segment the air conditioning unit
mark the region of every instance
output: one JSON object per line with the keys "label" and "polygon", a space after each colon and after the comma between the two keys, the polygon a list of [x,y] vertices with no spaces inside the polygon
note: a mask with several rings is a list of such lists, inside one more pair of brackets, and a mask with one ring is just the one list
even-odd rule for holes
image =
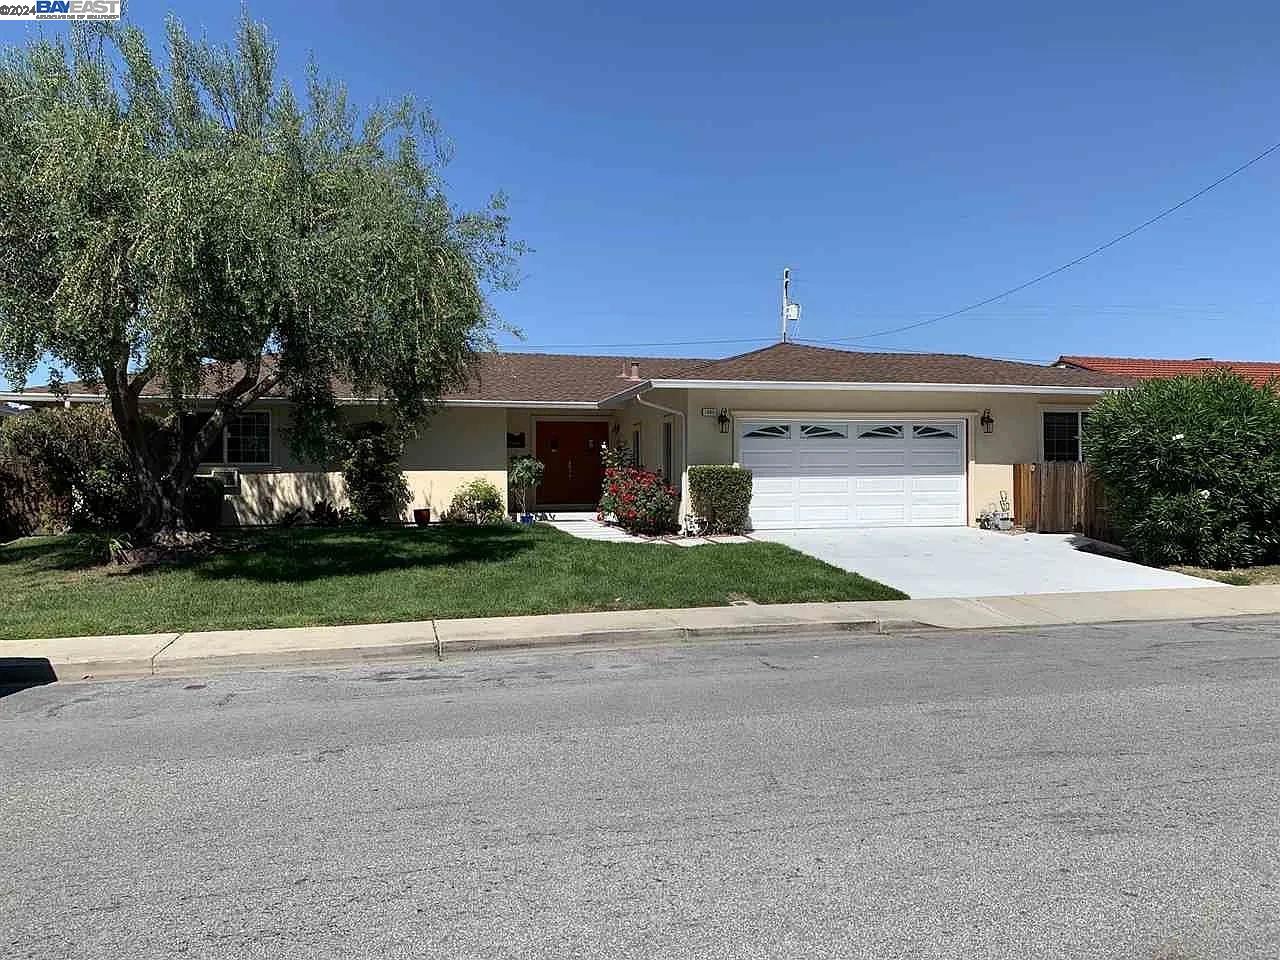
{"label": "air conditioning unit", "polygon": [[226,492],[231,493],[238,491],[240,486],[240,475],[238,469],[234,468],[215,468],[210,471],[210,476],[221,481]]}

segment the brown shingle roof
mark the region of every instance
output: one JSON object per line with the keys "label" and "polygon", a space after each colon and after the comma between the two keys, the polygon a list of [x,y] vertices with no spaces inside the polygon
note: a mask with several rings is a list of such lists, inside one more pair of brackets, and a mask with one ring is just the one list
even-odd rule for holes
{"label": "brown shingle roof", "polygon": [[[531,403],[597,402],[619,393],[641,381],[630,378],[632,363],[638,364],[639,380],[682,375],[710,362],[702,359],[512,353],[480,354],[475,375],[467,389],[446,394],[443,400]],[[209,395],[218,393],[235,383],[242,373],[242,364],[211,363],[206,367],[202,394]],[[102,395],[102,388],[77,381],[65,381],[61,389],[70,395]],[[144,387],[142,396],[161,397],[169,393],[164,379],[156,378]],[[339,399],[353,399],[356,393],[350,384],[334,381],[332,390]],[[266,393],[266,397],[281,397],[286,395],[281,387]],[[49,392],[50,386],[28,387],[28,393]],[[273,365],[274,357],[264,357],[264,366]]]}
{"label": "brown shingle roof", "polygon": [[[1113,387],[1133,384],[1129,378],[1099,372],[958,355],[857,352],[781,342],[762,349],[719,360],[682,358],[599,356],[523,353],[483,354],[478,363],[477,372],[468,389],[447,394],[443,400],[548,404],[602,401],[644,381],[676,379],[710,381],[803,381],[808,382],[980,384],[1038,387]],[[212,364],[207,368],[204,393],[211,394],[231,385],[239,375],[239,364]],[[70,394],[101,394],[101,389],[69,381],[62,386]],[[143,395],[164,396],[168,388],[158,379],[148,384]],[[349,384],[334,383],[335,396],[351,399],[355,393]],[[638,364],[638,380],[630,377],[632,362]],[[47,391],[48,387],[32,387],[29,392]]]}
{"label": "brown shingle roof", "polygon": [[779,343],[765,348],[705,364],[681,378],[701,380],[972,384],[1061,387],[1107,387],[1131,385],[1132,381],[1124,377],[1095,372],[953,354],[910,354],[848,351],[793,343]]}
{"label": "brown shingle roof", "polygon": [[619,393],[639,382],[630,378],[631,362],[637,363],[639,380],[679,377],[698,369],[710,361],[678,358],[627,358],[615,356],[582,356],[549,354],[508,353],[484,356],[477,375],[468,391],[449,395],[446,399],[528,402],[597,402]]}

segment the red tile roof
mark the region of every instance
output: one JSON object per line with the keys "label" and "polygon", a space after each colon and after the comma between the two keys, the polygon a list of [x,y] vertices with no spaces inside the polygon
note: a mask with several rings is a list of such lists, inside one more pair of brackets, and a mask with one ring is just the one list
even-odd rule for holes
{"label": "red tile roof", "polygon": [[1210,358],[1188,359],[1163,359],[1064,355],[1059,358],[1058,364],[1066,367],[1140,379],[1165,378],[1187,375],[1197,375],[1213,369],[1229,369],[1258,385],[1262,385],[1280,377],[1280,362],[1254,361],[1221,361]]}

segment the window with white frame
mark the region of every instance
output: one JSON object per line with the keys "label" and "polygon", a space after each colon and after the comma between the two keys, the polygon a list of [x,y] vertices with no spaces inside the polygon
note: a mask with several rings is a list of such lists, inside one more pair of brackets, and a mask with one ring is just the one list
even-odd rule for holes
{"label": "window with white frame", "polygon": [[642,456],[642,429],[639,423],[633,425],[631,444],[631,449],[633,465],[638,468],[643,467]]}
{"label": "window with white frame", "polygon": [[[230,418],[219,436],[201,459],[201,463],[240,465],[265,465],[271,463],[271,419],[269,411],[252,411],[238,414]],[[197,414],[185,418],[184,428],[191,433],[201,428],[210,414]]]}
{"label": "window with white frame", "polygon": [[1043,434],[1043,457],[1045,461],[1058,462],[1079,462],[1084,459],[1081,438],[1084,425],[1087,420],[1087,412],[1079,411],[1046,411],[1042,414]]}

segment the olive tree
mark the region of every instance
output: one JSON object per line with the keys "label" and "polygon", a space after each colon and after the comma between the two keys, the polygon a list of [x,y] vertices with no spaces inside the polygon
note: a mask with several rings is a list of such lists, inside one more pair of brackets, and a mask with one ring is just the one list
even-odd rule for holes
{"label": "olive tree", "polygon": [[[429,113],[411,101],[355,110],[342,86],[309,72],[300,94],[276,75],[276,49],[264,26],[244,17],[230,46],[195,39],[171,18],[163,56],[153,52],[136,26],[76,25],[66,38],[40,37],[0,52],[0,361],[10,381],[20,386],[45,356],[102,389],[141,493],[140,535],[181,538],[183,492],[229,417],[268,394],[296,405],[290,442],[301,455],[327,460],[338,424],[334,382],[384,401],[391,419],[412,425],[428,414],[442,393],[465,382],[477,351],[489,346],[496,321],[487,292],[512,284],[520,245],[509,241],[502,195],[476,213],[454,208],[440,178],[449,151]],[[209,415],[202,422],[183,415],[198,407]]]}

